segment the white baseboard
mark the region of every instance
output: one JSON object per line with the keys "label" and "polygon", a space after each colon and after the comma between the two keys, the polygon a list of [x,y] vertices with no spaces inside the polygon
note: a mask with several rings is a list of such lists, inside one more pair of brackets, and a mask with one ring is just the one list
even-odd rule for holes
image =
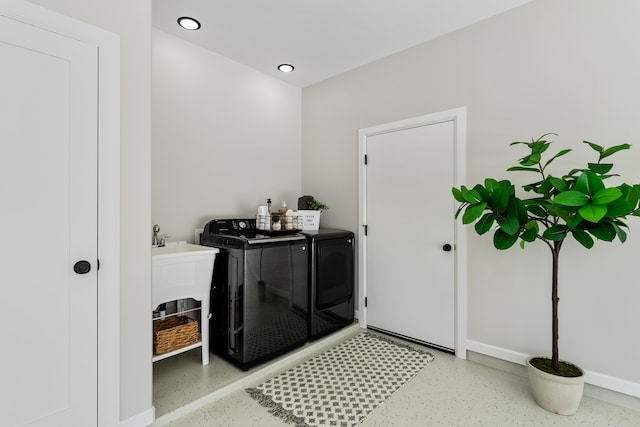
{"label": "white baseboard", "polygon": [[120,427],[145,427],[149,426],[154,422],[155,418],[155,409],[152,405],[152,407],[145,411],[127,419],[120,422]]}
{"label": "white baseboard", "polygon": [[467,350],[471,351],[514,363],[525,366],[528,355],[488,344],[483,343],[471,340],[467,340]]}
{"label": "white baseboard", "polygon": [[636,398],[640,398],[640,384],[614,377],[590,371],[586,371],[586,383],[591,384],[606,389],[614,391],[631,396]]}
{"label": "white baseboard", "polygon": [[[586,370],[586,383],[601,388],[626,395],[636,399],[640,398],[640,384],[595,372]],[[492,345],[471,340],[467,340],[467,350],[477,353],[520,365],[526,365],[526,360],[529,355],[498,347]],[[602,400],[607,400],[599,394],[592,396]],[[585,387],[585,395],[591,395]]]}

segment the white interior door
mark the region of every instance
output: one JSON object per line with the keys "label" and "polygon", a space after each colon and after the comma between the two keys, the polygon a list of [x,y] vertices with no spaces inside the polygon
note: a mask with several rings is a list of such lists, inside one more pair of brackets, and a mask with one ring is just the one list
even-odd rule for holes
{"label": "white interior door", "polygon": [[[97,48],[42,28],[0,15],[0,147],[0,197],[2,204],[0,274],[4,302],[0,314],[0,335],[3,339],[0,387],[0,426],[95,426],[97,422],[97,119],[98,70]],[[83,259],[90,270],[84,274],[74,273],[74,265]]]}
{"label": "white interior door", "polygon": [[366,315],[367,326],[381,329],[449,349],[455,349],[456,329],[456,305],[454,241],[454,202],[451,194],[454,178],[456,127],[454,120],[445,120],[432,123],[407,126],[390,124],[387,128],[367,136],[364,145],[367,161],[365,168],[366,192],[364,198],[367,232],[365,239]]}

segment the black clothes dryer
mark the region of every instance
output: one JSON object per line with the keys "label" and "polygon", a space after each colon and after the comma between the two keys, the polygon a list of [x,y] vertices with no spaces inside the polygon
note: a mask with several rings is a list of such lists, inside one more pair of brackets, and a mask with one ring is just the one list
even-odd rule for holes
{"label": "black clothes dryer", "polygon": [[334,331],[350,325],[354,322],[354,290],[355,276],[354,272],[355,242],[354,234],[349,231],[336,229],[322,228],[315,231],[303,231],[302,234],[306,235],[308,240],[310,249],[309,254],[309,339],[314,340],[322,337]]}

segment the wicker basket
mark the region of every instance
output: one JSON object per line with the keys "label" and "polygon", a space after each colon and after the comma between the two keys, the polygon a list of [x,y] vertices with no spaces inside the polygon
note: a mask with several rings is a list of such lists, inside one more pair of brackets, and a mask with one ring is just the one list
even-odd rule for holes
{"label": "wicker basket", "polygon": [[161,355],[198,342],[198,322],[186,316],[175,316],[164,319],[153,321],[153,345],[154,355]]}
{"label": "wicker basket", "polygon": [[295,212],[290,215],[275,214],[269,215],[256,215],[256,227],[258,230],[279,232],[280,231],[296,232],[302,230],[302,215],[298,214],[298,212]]}

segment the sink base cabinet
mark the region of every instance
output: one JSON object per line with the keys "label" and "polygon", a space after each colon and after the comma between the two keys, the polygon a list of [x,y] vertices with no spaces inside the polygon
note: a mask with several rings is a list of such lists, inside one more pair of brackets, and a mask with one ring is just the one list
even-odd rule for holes
{"label": "sink base cabinet", "polygon": [[202,306],[202,302],[190,298],[190,299],[172,301],[159,305],[154,312],[153,325],[153,353],[152,362],[159,361],[195,348],[202,347],[202,364],[206,366],[209,362],[209,350],[208,339],[202,340],[203,336],[208,338],[208,317],[209,309]]}

